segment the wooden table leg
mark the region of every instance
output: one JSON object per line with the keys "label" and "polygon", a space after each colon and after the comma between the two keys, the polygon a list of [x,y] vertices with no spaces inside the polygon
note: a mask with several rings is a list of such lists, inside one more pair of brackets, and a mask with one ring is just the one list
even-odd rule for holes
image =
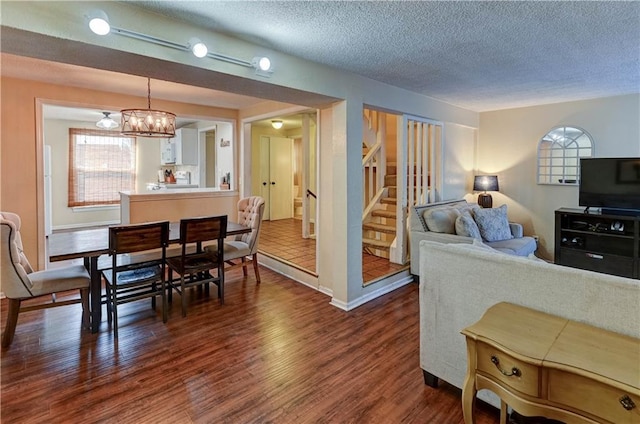
{"label": "wooden table leg", "polygon": [[101,322],[102,302],[101,303],[102,288],[100,272],[98,269],[98,255],[90,258],[89,268],[91,279],[90,290],[91,312],[91,333],[97,333]]}
{"label": "wooden table leg", "polygon": [[501,398],[500,417],[500,424],[507,424],[508,413],[507,412],[507,405]]}
{"label": "wooden table leg", "polygon": [[476,344],[474,340],[467,338],[468,367],[462,391],[462,398],[463,416],[465,424],[475,424],[475,419],[473,413],[475,407],[475,403],[477,391],[475,382],[476,374]]}

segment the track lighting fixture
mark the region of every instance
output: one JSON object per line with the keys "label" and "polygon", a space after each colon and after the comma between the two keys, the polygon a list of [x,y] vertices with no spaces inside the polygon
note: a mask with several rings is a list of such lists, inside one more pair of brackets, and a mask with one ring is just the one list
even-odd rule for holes
{"label": "track lighting fixture", "polygon": [[93,32],[98,35],[105,35],[109,33],[111,29],[109,22],[108,17],[104,11],[100,10],[93,10],[88,16],[89,22],[89,26],[92,31]]}
{"label": "track lighting fixture", "polygon": [[96,34],[101,35],[114,34],[143,41],[162,46],[184,51],[191,51],[196,57],[201,58],[207,57],[218,60],[254,69],[256,74],[263,77],[270,77],[273,72],[270,59],[266,57],[255,57],[250,61],[245,60],[209,51],[206,45],[199,38],[192,37],[186,45],[177,43],[156,37],[116,27],[110,26],[108,17],[104,11],[100,10],[94,10],[88,17],[90,29]]}
{"label": "track lighting fixture", "polygon": [[199,39],[195,37],[191,38],[187,47],[189,48],[194,55],[195,56],[199,58],[203,58],[208,55],[208,50],[207,46]]}

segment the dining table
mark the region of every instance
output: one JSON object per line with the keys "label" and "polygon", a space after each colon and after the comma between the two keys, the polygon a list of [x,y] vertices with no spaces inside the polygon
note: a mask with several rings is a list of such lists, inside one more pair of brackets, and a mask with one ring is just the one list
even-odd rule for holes
{"label": "dining table", "polygon": [[[77,259],[83,259],[91,278],[90,289],[90,301],[91,333],[98,332],[102,317],[102,289],[101,268],[98,261],[101,256],[109,254],[109,226],[90,229],[53,233],[48,236],[48,247],[47,252],[49,261],[54,262]],[[237,235],[251,232],[252,228],[237,223],[227,222],[227,236]],[[176,244],[180,242],[180,222],[170,222],[169,243]]]}

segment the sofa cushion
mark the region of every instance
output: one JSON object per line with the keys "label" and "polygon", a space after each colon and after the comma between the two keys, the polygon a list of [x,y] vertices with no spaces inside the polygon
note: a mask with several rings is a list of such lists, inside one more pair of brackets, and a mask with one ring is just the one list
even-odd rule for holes
{"label": "sofa cushion", "polygon": [[531,237],[526,236],[519,238],[514,238],[506,240],[500,240],[492,242],[486,242],[486,244],[494,249],[510,254],[520,256],[526,257],[535,252],[537,245],[536,241]]}
{"label": "sofa cushion", "polygon": [[460,213],[457,209],[449,207],[443,207],[439,208],[434,208],[426,210],[423,215],[424,219],[429,231],[441,233],[455,234],[455,222]]}
{"label": "sofa cushion", "polygon": [[457,235],[471,237],[475,239],[481,239],[481,235],[478,227],[475,221],[469,212],[465,212],[458,216],[455,222],[455,231]]}
{"label": "sofa cushion", "polygon": [[474,210],[474,219],[479,228],[482,238],[486,241],[491,242],[503,240],[508,240],[513,238],[511,233],[507,216],[507,205],[503,205],[497,208],[491,208]]}

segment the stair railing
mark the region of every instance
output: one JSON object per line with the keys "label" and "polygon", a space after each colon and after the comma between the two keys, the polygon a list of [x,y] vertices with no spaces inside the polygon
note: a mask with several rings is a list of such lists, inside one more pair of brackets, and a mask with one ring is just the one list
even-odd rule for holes
{"label": "stair railing", "polygon": [[[386,129],[386,125],[384,113],[376,112],[374,116],[377,118],[375,137],[375,143],[368,146],[368,152],[364,156],[362,161],[363,183],[363,222],[369,217],[371,212],[385,192],[384,188],[384,179],[386,171],[386,149],[385,145]],[[365,113],[363,117],[366,127],[369,127],[369,118],[371,115],[367,113],[365,108]],[[367,144],[366,140],[363,144]]]}

